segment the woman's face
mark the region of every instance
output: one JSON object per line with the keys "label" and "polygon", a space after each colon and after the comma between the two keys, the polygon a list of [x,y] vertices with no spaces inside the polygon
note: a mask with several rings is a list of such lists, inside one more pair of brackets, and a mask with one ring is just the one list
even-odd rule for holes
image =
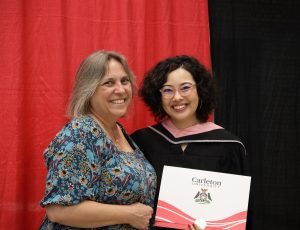
{"label": "woman's face", "polygon": [[108,64],[107,74],[101,79],[100,83],[92,97],[90,102],[92,110],[100,117],[105,120],[115,121],[126,114],[129,105],[132,99],[133,94],[132,90],[132,86],[129,78],[120,62],[116,61],[115,59],[111,59]]}
{"label": "woman's face", "polygon": [[185,128],[198,123],[196,112],[199,103],[199,99],[197,91],[193,77],[189,72],[182,68],[179,68],[169,73],[167,80],[163,86],[161,90],[162,94],[162,104],[163,108],[177,128]]}

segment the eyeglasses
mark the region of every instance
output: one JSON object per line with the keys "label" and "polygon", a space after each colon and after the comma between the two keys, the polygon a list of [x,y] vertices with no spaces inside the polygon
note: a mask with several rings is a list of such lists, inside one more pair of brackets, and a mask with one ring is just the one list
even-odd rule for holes
{"label": "eyeglasses", "polygon": [[181,85],[180,86],[178,89],[176,89],[172,86],[166,85],[161,88],[160,91],[163,98],[169,99],[174,97],[176,91],[178,91],[181,96],[187,96],[191,93],[192,89],[195,85],[196,84],[189,83],[185,83]]}

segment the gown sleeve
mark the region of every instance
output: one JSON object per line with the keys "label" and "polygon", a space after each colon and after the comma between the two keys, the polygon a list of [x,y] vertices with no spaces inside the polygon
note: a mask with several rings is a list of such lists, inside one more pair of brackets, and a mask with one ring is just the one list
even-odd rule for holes
{"label": "gown sleeve", "polygon": [[77,204],[84,200],[96,200],[95,195],[98,194],[98,188],[97,183],[100,177],[101,157],[99,145],[100,147],[104,143],[99,143],[101,134],[99,130],[94,127],[87,127],[86,124],[73,120],[62,129],[56,136],[44,152],[44,156],[48,172],[46,180],[45,192],[44,197],[40,203],[42,207],[50,204],[69,205]]}

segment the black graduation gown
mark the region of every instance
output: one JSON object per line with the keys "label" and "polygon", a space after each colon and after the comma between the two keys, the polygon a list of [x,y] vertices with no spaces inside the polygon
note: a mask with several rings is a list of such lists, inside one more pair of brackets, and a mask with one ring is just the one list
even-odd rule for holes
{"label": "black graduation gown", "polygon": [[[249,175],[248,165],[246,160],[247,156],[245,147],[239,138],[222,128],[210,131],[177,138],[176,138],[160,123],[135,131],[131,136],[143,153],[153,166],[157,174],[157,190],[155,203],[157,203],[163,168],[164,165],[181,167],[219,172],[243,175]],[[183,152],[181,147],[181,143],[189,143]]]}

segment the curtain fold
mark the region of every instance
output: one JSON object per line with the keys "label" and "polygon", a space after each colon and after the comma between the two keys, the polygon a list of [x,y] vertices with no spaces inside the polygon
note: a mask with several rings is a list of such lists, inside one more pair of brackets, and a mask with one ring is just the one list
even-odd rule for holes
{"label": "curtain fold", "polygon": [[[42,153],[51,140],[67,120],[65,116],[66,105],[72,89],[75,73],[81,61],[91,52],[102,49],[118,51],[125,55],[137,78],[137,83],[140,83],[145,72],[159,60],[172,55],[183,54],[193,55],[198,58],[209,68],[210,64],[209,30],[208,17],[208,0],[177,1],[169,0],[121,0],[51,0],[1,0],[0,5],[0,40],[1,44],[0,67],[0,103],[1,109],[0,116],[2,132],[2,137],[0,141],[0,192],[1,196],[0,209],[0,229],[4,229],[8,226],[12,229],[37,229],[44,214],[44,210],[39,207],[39,202],[43,195],[46,170],[44,165]],[[120,120],[129,132],[152,123],[153,119],[144,104],[136,98],[127,118]]]}
{"label": "curtain fold", "polygon": [[299,90],[300,84],[299,71],[300,73],[299,16],[300,4],[297,0],[277,1],[270,1],[266,0],[260,1],[226,1],[210,0],[209,5],[211,40],[212,67],[221,87],[221,104],[215,114],[215,119],[217,123],[225,127],[242,138],[245,143],[250,160],[252,175],[249,217],[250,221],[247,229],[261,230],[266,229],[299,229],[299,221],[300,201],[299,196],[300,188],[299,184],[300,178],[299,132],[300,128],[299,122],[300,98]]}

